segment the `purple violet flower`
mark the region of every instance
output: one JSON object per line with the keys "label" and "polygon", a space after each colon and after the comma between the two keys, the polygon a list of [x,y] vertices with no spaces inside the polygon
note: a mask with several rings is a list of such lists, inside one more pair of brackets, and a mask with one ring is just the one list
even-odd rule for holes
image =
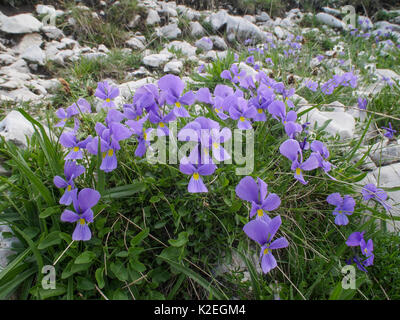
{"label": "purple violet flower", "polygon": [[355,201],[351,196],[347,195],[345,195],[343,199],[339,193],[331,193],[327,198],[327,202],[332,205],[336,206],[333,212],[333,215],[336,216],[335,219],[335,224],[340,225],[347,225],[349,221],[347,217],[347,215],[352,215],[354,211],[355,205]]}
{"label": "purple violet flower", "polygon": [[112,100],[119,96],[119,89],[116,87],[111,87],[106,80],[103,82],[99,82],[95,93],[95,96],[99,98],[104,101],[102,105],[102,108],[113,108],[117,105]]}
{"label": "purple violet flower", "polygon": [[392,208],[391,207],[390,205],[386,203],[387,195],[387,194],[383,189],[377,188],[374,184],[370,183],[370,184],[365,185],[362,190],[363,199],[366,201],[372,199],[374,199],[378,202],[388,211]]}
{"label": "purple violet flower", "polygon": [[91,208],[95,206],[98,202],[100,198],[100,193],[97,191],[89,188],[85,188],[78,193],[76,188],[72,194],[73,206],[75,211],[73,211],[66,209],[63,212],[61,216],[61,221],[73,223],[78,222],[72,236],[73,241],[86,241],[91,239],[91,231],[87,224],[93,222],[93,212]]}
{"label": "purple violet flower", "polygon": [[249,222],[244,226],[243,230],[249,238],[257,242],[261,247],[260,255],[261,265],[263,272],[267,273],[271,270],[277,266],[276,260],[272,254],[272,250],[283,248],[287,247],[289,244],[286,238],[284,237],[279,238],[273,241],[272,240],[279,228],[281,224],[281,216],[277,216],[272,219],[256,219]]}
{"label": "purple violet flower", "polygon": [[72,181],[85,172],[85,168],[81,165],[77,165],[74,161],[66,161],[64,165],[64,172],[65,180],[59,176],[54,177],[53,181],[57,188],[61,188],[65,190],[63,195],[59,201],[60,204],[69,205],[72,203],[72,193],[75,188],[74,181]]}
{"label": "purple violet flower", "polygon": [[278,195],[274,193],[268,193],[268,185],[264,181],[258,178],[256,183],[253,178],[249,176],[242,178],[236,187],[235,191],[237,196],[243,200],[250,202],[252,206],[250,213],[250,219],[257,213],[257,217],[263,217],[265,213],[265,215],[269,216],[265,212],[272,211],[276,209],[280,206],[281,201]]}
{"label": "purple violet flower", "polygon": [[[316,169],[319,165],[318,159],[312,153],[307,160],[303,162],[303,158],[302,151],[300,147],[299,142],[293,139],[289,139],[281,144],[280,149],[280,153],[290,160],[292,161],[291,170],[295,171],[294,177],[300,182],[304,185],[308,183],[304,179],[303,175],[303,171],[310,171]],[[299,154],[300,156],[300,162],[299,159]]]}

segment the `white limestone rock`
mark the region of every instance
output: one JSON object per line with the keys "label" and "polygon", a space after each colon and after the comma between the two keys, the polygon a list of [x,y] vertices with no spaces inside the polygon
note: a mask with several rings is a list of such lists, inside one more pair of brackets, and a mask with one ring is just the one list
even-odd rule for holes
{"label": "white limestone rock", "polygon": [[134,37],[129,39],[125,42],[127,46],[135,50],[144,50],[145,48],[145,46],[142,41],[137,38],[138,37]]}
{"label": "white limestone rock", "polygon": [[196,22],[190,22],[190,33],[192,37],[197,38],[202,37],[205,33],[205,31],[201,24],[199,22],[195,21]]}
{"label": "white limestone rock", "polygon": [[158,24],[161,22],[160,16],[159,16],[157,11],[153,9],[150,9],[148,12],[147,18],[146,21],[146,25],[150,26]]}
{"label": "white limestone rock", "polygon": [[181,72],[183,68],[183,64],[182,61],[177,60],[173,60],[169,62],[164,66],[164,70],[162,70],[166,73],[171,73],[177,75],[179,75]]}
{"label": "white limestone rock", "polygon": [[346,28],[346,24],[342,21],[329,14],[320,12],[316,15],[316,19],[320,22],[332,27],[341,29],[345,29]]}
{"label": "white limestone rock", "polygon": [[34,45],[30,47],[21,55],[21,58],[31,63],[41,65],[39,66],[43,66],[45,63],[46,56],[44,51],[38,46],[36,45]]}
{"label": "white limestone rock", "polygon": [[175,41],[170,42],[167,46],[167,50],[168,49],[174,48],[176,50],[181,51],[182,54],[188,57],[192,56],[196,54],[196,47],[195,47],[188,43],[189,42],[175,40]]}
{"label": "white limestone rock", "polygon": [[0,12],[0,31],[10,34],[21,34],[28,33],[39,32],[43,24],[38,20],[31,14],[26,13],[8,17],[4,15],[4,14]]}
{"label": "white limestone rock", "polygon": [[[325,129],[325,130],[329,135],[334,136],[339,135],[341,140],[345,140],[350,139],[354,137],[355,129],[355,120],[352,116],[345,112],[324,112],[314,109],[300,117],[303,123],[307,122],[311,122],[310,128],[312,129],[316,126],[321,127],[327,120],[332,120]],[[310,108],[308,105],[299,109],[298,113]]]}

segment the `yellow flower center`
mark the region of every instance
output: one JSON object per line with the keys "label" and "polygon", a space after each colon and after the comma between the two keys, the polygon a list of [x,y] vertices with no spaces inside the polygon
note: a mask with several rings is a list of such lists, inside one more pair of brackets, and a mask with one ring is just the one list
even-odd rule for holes
{"label": "yellow flower center", "polygon": [[218,149],[220,145],[218,143],[214,142],[213,145],[214,148],[217,149]]}
{"label": "yellow flower center", "polygon": [[258,209],[257,211],[257,215],[260,217],[264,216],[263,215],[263,210],[262,209]]}
{"label": "yellow flower center", "polygon": [[193,174],[193,176],[194,180],[198,180],[199,179],[199,175],[197,172]]}
{"label": "yellow flower center", "polygon": [[367,248],[364,249],[365,254],[369,253],[368,252]]}
{"label": "yellow flower center", "polygon": [[215,109],[215,112],[218,113],[219,113],[219,111],[216,107]]}
{"label": "yellow flower center", "polygon": [[180,108],[181,107],[181,103],[180,102],[176,102],[175,106],[176,104],[176,107]]}
{"label": "yellow flower center", "polygon": [[140,116],[137,116],[136,119],[137,121],[140,120]]}
{"label": "yellow flower center", "polygon": [[263,109],[258,109],[258,113],[261,114],[263,111]]}
{"label": "yellow flower center", "polygon": [[147,140],[147,133],[145,132],[143,133],[144,139],[145,140]]}
{"label": "yellow flower center", "polygon": [[267,248],[265,248],[264,251],[264,255],[267,255],[268,254],[270,250]]}
{"label": "yellow flower center", "polygon": [[85,219],[81,218],[80,220],[79,218],[79,223],[82,225],[86,224],[85,223]]}
{"label": "yellow flower center", "polygon": [[245,119],[242,115],[240,118],[241,123],[242,122],[246,121],[245,120]]}
{"label": "yellow flower center", "polygon": [[78,152],[79,151],[79,147],[75,146],[73,149],[74,152]]}
{"label": "yellow flower center", "polygon": [[302,171],[300,168],[296,168],[296,172],[295,170],[296,174],[296,175],[300,175]]}
{"label": "yellow flower center", "polygon": [[109,97],[108,99],[107,97],[106,102],[110,102],[111,101]]}
{"label": "yellow flower center", "polygon": [[209,154],[209,152],[208,148],[204,148],[204,154],[207,155]]}
{"label": "yellow flower center", "polygon": [[108,150],[107,152],[103,152],[102,156],[103,160],[106,156],[112,157],[110,156],[113,156],[114,150],[112,149]]}
{"label": "yellow flower center", "polygon": [[72,188],[70,184],[69,186],[68,184],[67,191],[71,191]]}
{"label": "yellow flower center", "polygon": [[165,125],[163,122],[160,122],[159,125],[162,129]]}
{"label": "yellow flower center", "polygon": [[237,79],[240,80],[240,76],[237,76]]}

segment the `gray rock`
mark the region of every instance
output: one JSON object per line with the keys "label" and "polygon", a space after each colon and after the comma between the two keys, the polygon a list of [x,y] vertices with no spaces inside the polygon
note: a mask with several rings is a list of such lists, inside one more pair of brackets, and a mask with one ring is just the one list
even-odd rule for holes
{"label": "gray rock", "polygon": [[223,38],[222,38],[218,36],[211,36],[210,39],[211,39],[213,43],[213,47],[217,50],[219,50],[224,51],[228,49],[228,47],[226,43]]}
{"label": "gray rock", "polygon": [[36,6],[36,10],[37,14],[42,15],[47,15],[59,17],[65,14],[62,10],[57,10],[51,5],[44,5],[40,4]]}
{"label": "gray rock", "polygon": [[13,250],[14,245],[19,242],[17,238],[13,237],[9,238],[8,236],[7,238],[3,236],[3,233],[7,232],[12,234],[12,231],[9,226],[5,225],[0,225],[0,273],[8,264],[8,256],[9,256],[15,253]]}
{"label": "gray rock", "polygon": [[[314,109],[301,116],[302,123],[311,122],[310,128],[313,129],[316,124],[320,128],[327,120],[332,120],[325,129],[325,130],[329,135],[334,136],[339,135],[341,140],[345,140],[350,139],[354,137],[355,127],[355,120],[352,116],[345,112],[322,112],[318,110]],[[309,106],[306,106],[299,109],[298,112],[299,113],[309,108]]]}
{"label": "gray rock", "polygon": [[320,22],[332,27],[341,29],[345,29],[346,25],[343,21],[340,20],[329,14],[325,13],[319,13],[316,15],[316,19]]}
{"label": "gray rock", "polygon": [[43,42],[42,36],[40,34],[36,33],[32,33],[32,34],[25,34],[19,42],[18,45],[13,48],[17,53],[21,54],[25,52],[26,50],[32,46],[41,46]]}
{"label": "gray rock", "polygon": [[0,123],[0,135],[4,137],[6,141],[10,141],[14,143],[18,146],[26,148],[27,142],[26,136],[30,138],[34,133],[34,129],[31,123],[18,111],[12,110]]}
{"label": "gray rock", "polygon": [[199,20],[201,16],[200,12],[194,10],[190,8],[186,7],[182,5],[178,5],[180,6],[177,6],[177,11],[184,17],[190,21],[197,20]]}
{"label": "gray rock", "polygon": [[145,48],[144,43],[143,45],[142,41],[135,37],[132,38],[126,41],[127,46],[135,50],[144,50]]}
{"label": "gray rock", "polygon": [[371,149],[370,154],[371,159],[374,161],[377,166],[381,166],[390,164],[400,162],[400,146],[399,141],[389,141],[386,139],[381,142],[376,142]]}
{"label": "gray rock", "polygon": [[195,46],[200,49],[207,52],[208,51],[212,50],[213,46],[213,43],[211,39],[207,37],[203,37],[203,38],[196,41]]}
{"label": "gray rock", "polygon": [[205,30],[204,29],[200,23],[196,21],[197,22],[190,22],[190,33],[192,37],[197,38],[203,36],[205,34]]}
{"label": "gray rock", "polygon": [[266,22],[271,20],[270,16],[265,12],[261,12],[261,14],[257,15],[256,18],[256,22]]}
{"label": "gray rock", "polygon": [[147,18],[146,21],[146,25],[151,26],[157,24],[159,24],[161,21],[160,17],[157,12],[156,10],[152,9],[151,8],[148,12]]}
{"label": "gray rock", "polygon": [[287,32],[284,31],[286,30],[283,30],[280,26],[276,26],[274,29],[274,33],[278,38],[279,39],[285,39],[287,36]]}
{"label": "gray rock", "polygon": [[[381,167],[373,171],[373,176],[379,183],[379,188],[387,188],[398,187],[400,184],[400,163],[390,165]],[[396,217],[400,216],[399,212],[400,206],[400,191],[389,191],[388,194],[389,200],[388,198],[387,202],[392,208],[387,215],[386,226],[387,224],[387,230],[391,232],[399,232],[400,225],[400,221],[392,221],[390,214]]]}
{"label": "gray rock", "polygon": [[29,102],[27,101],[36,102],[40,102],[43,97],[43,96],[35,94],[25,87],[18,89],[8,92],[7,96],[15,101],[20,102]]}
{"label": "gray rock", "polygon": [[163,65],[169,60],[172,58],[172,54],[163,54],[159,53],[161,54],[154,54],[147,56],[144,57],[142,61],[143,61],[144,65],[155,68],[157,68]]}
{"label": "gray rock", "polygon": [[182,54],[188,57],[192,56],[196,54],[196,47],[195,47],[188,43],[184,41],[176,41],[178,40],[170,42],[167,46],[167,49],[175,48],[173,49],[177,50],[181,51]]}
{"label": "gray rock", "polygon": [[210,17],[210,22],[213,30],[216,31],[220,30],[221,29],[227,24],[229,15],[228,14],[226,10],[220,10],[216,13],[213,13]]}
{"label": "gray rock", "polygon": [[400,32],[400,25],[390,23],[386,21],[379,21],[375,23],[376,28],[379,29],[383,29],[389,31],[391,30],[394,31]]}
{"label": "gray rock", "polygon": [[232,41],[232,36],[230,35],[235,35],[237,40],[244,42],[246,40],[250,38],[256,40],[262,41],[266,39],[265,34],[254,24],[241,17],[237,17],[229,16],[227,20],[227,34],[231,37],[227,39]]}
{"label": "gray rock", "polygon": [[137,89],[147,84],[156,82],[155,78],[149,77],[145,77],[147,78],[139,79],[141,80],[127,82],[120,85],[118,87],[122,96],[127,99],[131,98]]}
{"label": "gray rock", "polygon": [[45,63],[46,56],[44,52],[39,46],[35,45],[30,47],[21,55],[21,58],[31,63],[36,64],[43,66]]}
{"label": "gray rock", "polygon": [[39,32],[42,26],[42,23],[30,14],[21,14],[9,17],[6,16],[0,12],[0,31],[10,34],[21,34],[28,33]]}
{"label": "gray rock", "polygon": [[50,26],[50,25],[48,26],[44,26],[43,25],[42,30],[46,36],[50,39],[58,40],[64,38],[65,36],[63,32],[58,28],[54,26]]}
{"label": "gray rock", "polygon": [[0,65],[9,65],[15,62],[16,60],[16,58],[15,57],[5,53],[4,54],[0,54]]}
{"label": "gray rock", "polygon": [[181,36],[182,32],[181,31],[176,23],[172,23],[170,24],[165,26],[160,29],[159,30],[159,35],[164,37],[170,40],[176,39]]}
{"label": "gray rock", "polygon": [[177,60],[173,60],[169,62],[164,66],[164,72],[167,73],[173,73],[171,74],[179,75],[181,72],[183,68],[183,64],[181,61]]}
{"label": "gray rock", "polygon": [[339,17],[341,17],[341,11],[337,9],[335,9],[328,7],[323,7],[322,9],[325,13]]}

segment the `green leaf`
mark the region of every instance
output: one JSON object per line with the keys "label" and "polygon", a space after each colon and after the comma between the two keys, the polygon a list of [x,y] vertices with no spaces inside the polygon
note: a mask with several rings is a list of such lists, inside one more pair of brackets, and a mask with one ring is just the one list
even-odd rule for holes
{"label": "green leaf", "polygon": [[60,206],[54,206],[46,209],[42,212],[39,214],[39,218],[43,219],[48,217],[52,215],[60,212]]}
{"label": "green leaf", "polygon": [[131,196],[132,195],[140,192],[144,192],[146,189],[146,185],[144,182],[136,181],[135,183],[119,187],[114,187],[116,188],[109,189],[104,192],[104,196],[107,197],[114,199],[122,198]]}
{"label": "green leaf", "polygon": [[56,297],[65,294],[67,290],[66,290],[65,286],[61,285],[57,285],[55,289],[44,289],[40,287],[37,287],[32,290],[31,289],[31,294],[36,297],[36,298],[45,300],[46,299],[53,297]]}
{"label": "green leaf", "polygon": [[150,228],[145,228],[140,232],[133,238],[131,239],[130,243],[132,247],[136,246],[137,245],[149,235]]}
{"label": "green leaf", "polygon": [[188,233],[186,232],[180,232],[178,236],[178,239],[169,239],[168,241],[172,246],[177,247],[181,247],[185,245],[188,241]]}
{"label": "green leaf", "polygon": [[77,277],[77,286],[78,290],[86,291],[93,290],[95,287],[94,283],[87,278],[81,277]]}
{"label": "green leaf", "polygon": [[111,263],[110,268],[110,269],[114,274],[120,281],[124,281],[128,280],[128,274],[127,270],[124,265],[120,262],[114,262],[116,263]]}
{"label": "green leaf", "polygon": [[102,267],[103,268],[98,268],[95,273],[95,277],[99,287],[101,289],[105,286],[104,275],[104,268]]}
{"label": "green leaf", "polygon": [[90,263],[96,258],[96,254],[94,252],[90,251],[86,251],[82,253],[76,258],[74,263],[77,264],[85,264]]}
{"label": "green leaf", "polygon": [[61,243],[61,239],[59,236],[59,231],[55,231],[50,233],[39,243],[38,248],[40,250],[42,250],[55,245],[59,245]]}

